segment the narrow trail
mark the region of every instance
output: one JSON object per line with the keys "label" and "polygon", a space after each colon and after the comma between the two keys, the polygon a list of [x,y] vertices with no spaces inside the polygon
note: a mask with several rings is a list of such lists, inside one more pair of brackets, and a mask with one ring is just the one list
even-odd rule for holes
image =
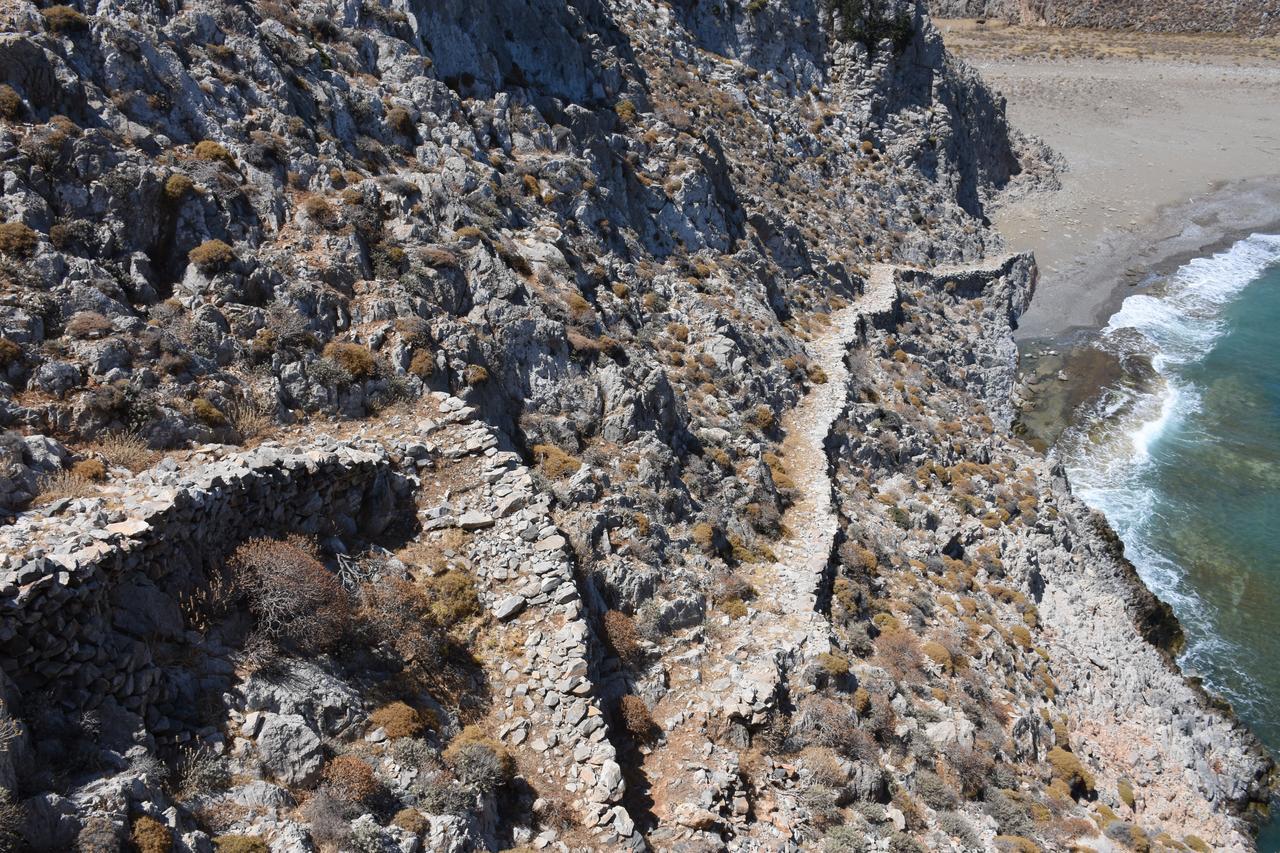
{"label": "narrow trail", "polygon": [[[874,267],[857,302],[831,314],[823,331],[807,346],[811,360],[823,369],[828,381],[814,386],[782,420],[784,439],[780,448],[784,469],[796,484],[792,503],[781,520],[787,537],[775,547],[775,559],[743,569],[757,594],[749,616],[732,621],[715,614],[690,650],[669,659],[667,694],[654,712],[667,737],[663,748],[651,754],[644,766],[651,811],[665,821],[689,827],[714,825],[717,812],[738,812],[748,806],[744,794],[736,790],[738,752],[723,745],[729,723],[751,727],[763,724],[782,699],[789,676],[831,648],[831,626],[819,603],[839,525],[825,440],[848,404],[849,372],[845,358],[850,348],[865,338],[867,327],[891,322],[897,310],[900,272],[950,279],[988,278],[999,274],[1012,255],[969,264],[918,270],[883,264]],[[790,834],[786,818],[780,813],[774,824],[783,834]]]}

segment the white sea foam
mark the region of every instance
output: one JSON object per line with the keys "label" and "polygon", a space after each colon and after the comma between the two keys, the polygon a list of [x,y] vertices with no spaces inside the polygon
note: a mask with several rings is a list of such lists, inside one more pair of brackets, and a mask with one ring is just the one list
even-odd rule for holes
{"label": "white sea foam", "polygon": [[[1060,450],[1078,495],[1087,503],[1103,512],[1126,544],[1126,553],[1150,588],[1174,608],[1192,641],[1183,663],[1192,671],[1209,662],[1243,658],[1214,633],[1210,614],[1187,583],[1183,569],[1153,544],[1148,533],[1160,506],[1160,495],[1147,485],[1145,475],[1162,438],[1200,406],[1200,389],[1182,379],[1179,367],[1203,359],[1223,332],[1222,309],[1268,268],[1280,262],[1280,236],[1254,235],[1211,257],[1191,261],[1168,278],[1158,293],[1129,296],[1102,332],[1102,346],[1127,355],[1137,350],[1149,355],[1158,379],[1148,388],[1116,387],[1109,390],[1090,417],[1065,435]],[[1255,697],[1236,694],[1229,698],[1248,705]]]}

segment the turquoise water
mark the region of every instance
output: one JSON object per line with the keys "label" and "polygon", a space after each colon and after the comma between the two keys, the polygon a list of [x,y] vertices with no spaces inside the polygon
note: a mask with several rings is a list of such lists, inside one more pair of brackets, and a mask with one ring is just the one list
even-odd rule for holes
{"label": "turquoise water", "polygon": [[[1157,292],[1130,297],[1103,332],[1101,346],[1119,352],[1146,354],[1156,369],[1156,383],[1121,383],[1108,390],[1093,416],[1065,436],[1059,447],[1080,497],[1105,513],[1125,542],[1127,552],[1150,587],[1173,606],[1186,631],[1189,644],[1181,662],[1185,671],[1202,676],[1211,689],[1228,699],[1273,753],[1280,754],[1280,443],[1280,237],[1254,235],[1220,254],[1192,262],[1170,277]],[[1263,837],[1263,850],[1280,850],[1280,831],[1274,824]]]}

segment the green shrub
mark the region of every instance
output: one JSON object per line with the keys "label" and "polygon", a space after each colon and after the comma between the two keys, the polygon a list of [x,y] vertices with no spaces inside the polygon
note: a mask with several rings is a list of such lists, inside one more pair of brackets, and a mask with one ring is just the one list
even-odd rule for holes
{"label": "green shrub", "polygon": [[81,13],[72,7],[64,5],[57,5],[41,10],[47,28],[51,31],[61,33],[81,32],[88,29],[88,19]]}
{"label": "green shrub", "polygon": [[23,103],[21,98],[13,88],[7,84],[0,84],[0,118],[11,120],[18,118],[21,114],[23,109]]}
{"label": "green shrub", "polygon": [[215,272],[226,268],[236,260],[235,254],[230,245],[219,239],[212,239],[191,250],[188,254],[188,260],[204,272]]}
{"label": "green shrub", "polygon": [[323,355],[338,365],[354,378],[361,379],[372,377],[376,374],[377,363],[373,355],[366,347],[355,343],[334,341],[329,343],[324,347]]}
{"label": "green shrub", "polygon": [[234,166],[235,162],[234,158],[227,148],[221,144],[211,140],[204,140],[196,144],[193,154],[198,159],[213,162],[221,162],[227,165]]}
{"label": "green shrub", "polygon": [[0,225],[0,252],[15,257],[28,257],[33,253],[38,243],[37,232],[21,222],[7,222]]}

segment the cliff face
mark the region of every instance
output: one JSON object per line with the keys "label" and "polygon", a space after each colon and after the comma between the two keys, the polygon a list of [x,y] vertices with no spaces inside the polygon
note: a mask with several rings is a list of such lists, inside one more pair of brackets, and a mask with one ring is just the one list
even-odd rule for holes
{"label": "cliff face", "polygon": [[1096,0],[929,0],[930,13],[943,18],[986,18],[1026,24],[1045,24],[1057,27],[1081,27],[1156,32],[1192,33],[1196,32],[1235,33],[1251,36],[1273,35],[1280,31],[1280,6],[1273,0],[1229,0],[1225,2],[1204,2],[1198,0],[1129,0],[1125,2],[1100,2]]}
{"label": "cliff face", "polygon": [[1062,480],[1008,435],[1014,325],[1035,281],[1030,258],[1002,256],[982,206],[1023,170],[999,100],[949,55],[918,3],[653,3],[642,0],[341,3],[106,0],[73,8],[10,5],[0,47],[0,277],[1,506],[12,510],[0,560],[1,840],[21,848],[60,850],[150,833],[196,851],[265,839],[276,849],[707,848],[945,849],[1135,843],[1143,835],[1247,848],[1246,812],[1267,794],[1269,762],[1142,637],[1161,611]]}

